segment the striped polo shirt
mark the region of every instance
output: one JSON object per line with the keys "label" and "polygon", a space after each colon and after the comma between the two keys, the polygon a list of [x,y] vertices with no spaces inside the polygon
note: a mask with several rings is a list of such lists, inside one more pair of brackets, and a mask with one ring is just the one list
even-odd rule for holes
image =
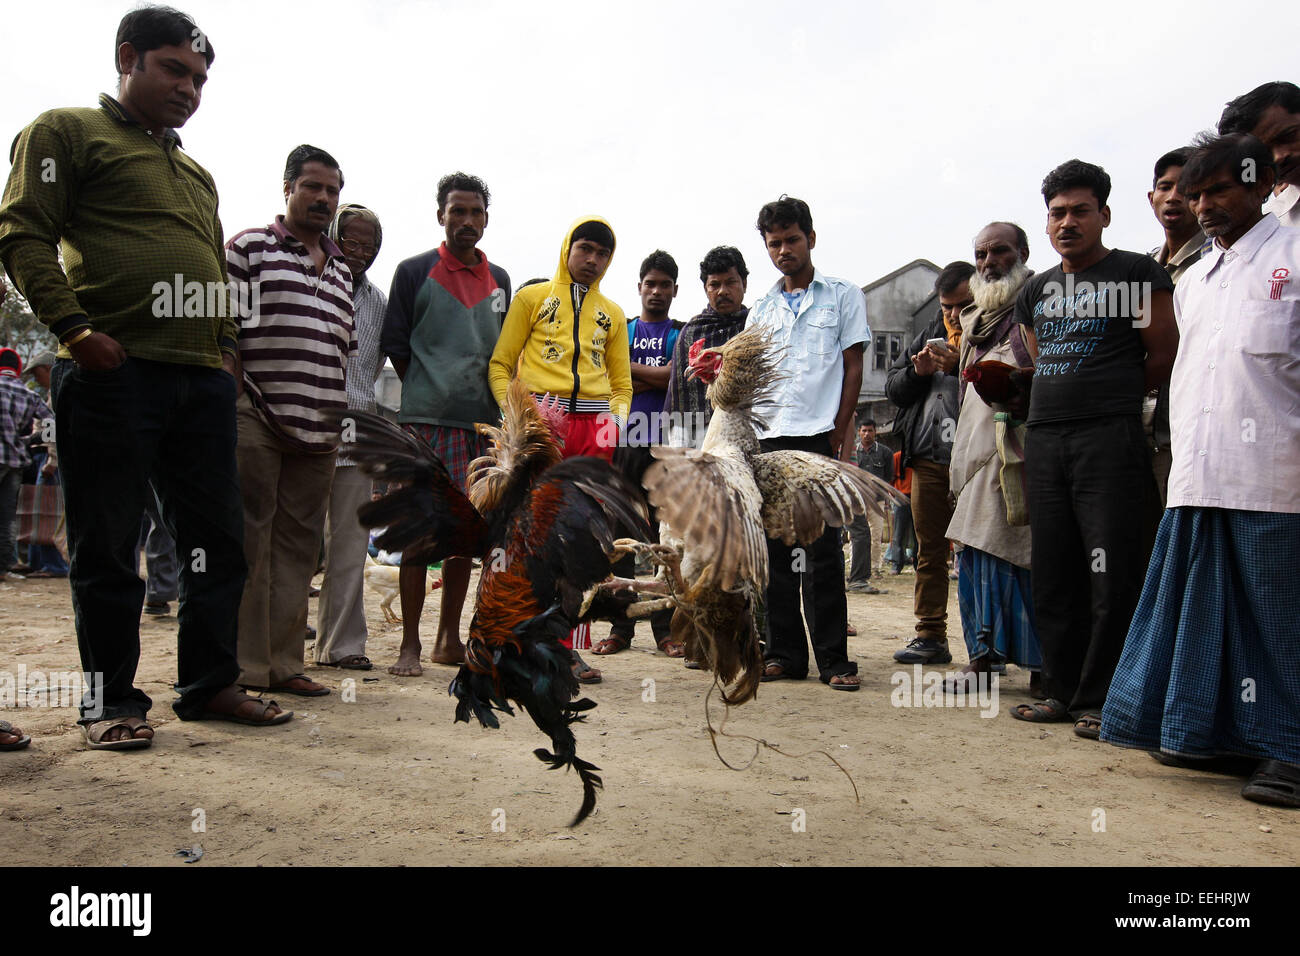
{"label": "striped polo shirt", "polygon": [[281,215],[270,226],[242,231],[227,243],[227,268],[232,282],[245,283],[251,307],[243,310],[239,344],[245,387],[255,405],[264,413],[271,428],[294,450],[312,453],[334,452],[338,443],[338,429],[323,420],[323,410],[347,407],[345,380],[348,361],[357,351],[349,270],[337,245],[323,234],[319,241],[328,258],[319,275],[306,247],[287,230]]}

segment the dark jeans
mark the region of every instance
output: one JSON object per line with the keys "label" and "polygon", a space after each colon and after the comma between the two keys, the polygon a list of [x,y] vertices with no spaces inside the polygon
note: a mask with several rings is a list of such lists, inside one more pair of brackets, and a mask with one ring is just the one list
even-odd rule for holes
{"label": "dark jeans", "polygon": [[16,564],[17,508],[22,481],[23,469],[18,466],[0,465],[0,575],[6,574],[10,566]]}
{"label": "dark jeans", "polygon": [[158,491],[166,524],[174,529],[181,562],[176,714],[186,720],[200,717],[209,698],[237,680],[236,622],[246,571],[242,545],[243,517],[235,460],[235,380],[222,370],[128,358],[122,366],[109,371],[86,371],[69,360],[57,360],[52,375],[57,440],[66,511],[73,607],[83,670],[103,677],[103,717],[145,716],[153,701],[133,684],[140,653],[139,624],[145,588],[133,560],[151,480]]}
{"label": "dark jeans", "polygon": [[[768,538],[769,564],[769,582],[767,594],[768,636],[765,660],[778,664],[793,678],[806,678],[808,670],[808,643],[800,613],[801,603],[804,608],[820,679],[827,684],[833,676],[857,674],[857,664],[847,658],[847,609],[840,528],[827,526],[822,536],[800,555],[797,570],[795,550],[774,539]],[[830,455],[829,432],[815,436],[785,437],[763,440],[762,451],[795,450]]]}
{"label": "dark jeans", "polygon": [[[649,447],[632,447],[620,446],[614,452],[613,463],[636,487],[641,488],[641,479],[653,460]],[[651,631],[657,645],[669,638],[673,609],[666,609],[649,615]],[[611,569],[614,575],[630,578],[635,576],[635,556],[627,555],[614,564]],[[611,636],[625,639],[630,643],[634,634],[635,620],[614,622],[611,629]],[[658,543],[659,539],[657,516],[651,508],[651,541]]]}
{"label": "dark jeans", "polygon": [[1025,453],[1033,560],[1033,601],[1043,660],[1043,693],[1065,703],[1073,716],[1100,714],[1143,584],[1147,551],[1143,535],[1144,511],[1155,492],[1149,449],[1138,414],[1030,426]]}

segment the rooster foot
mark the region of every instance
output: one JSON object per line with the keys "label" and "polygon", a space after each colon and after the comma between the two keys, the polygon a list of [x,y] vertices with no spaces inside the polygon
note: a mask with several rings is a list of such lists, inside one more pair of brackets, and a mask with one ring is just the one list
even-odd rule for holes
{"label": "rooster foot", "polygon": [[649,601],[641,601],[628,606],[625,613],[630,618],[642,618],[663,610],[669,610],[677,607],[677,602],[670,597]]}

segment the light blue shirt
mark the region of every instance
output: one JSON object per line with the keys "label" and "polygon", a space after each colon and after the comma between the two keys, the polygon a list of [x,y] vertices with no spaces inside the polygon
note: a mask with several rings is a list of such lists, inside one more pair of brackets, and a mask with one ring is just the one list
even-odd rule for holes
{"label": "light blue shirt", "polygon": [[839,408],[843,384],[843,352],[854,345],[870,343],[871,335],[867,320],[865,297],[860,288],[846,280],[826,277],[816,270],[796,313],[792,310],[784,295],[784,279],[779,280],[751,310],[745,327],[761,327],[770,331],[774,346],[781,349],[779,367],[783,379],[772,389],[772,405],[760,405],[755,411],[766,420],[757,432],[760,438],[810,436],[832,431]]}

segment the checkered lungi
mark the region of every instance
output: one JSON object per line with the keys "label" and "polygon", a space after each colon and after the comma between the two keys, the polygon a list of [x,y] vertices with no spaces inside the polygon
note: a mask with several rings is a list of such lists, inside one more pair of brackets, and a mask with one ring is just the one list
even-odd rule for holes
{"label": "checkered lungi", "polygon": [[415,437],[428,445],[434,453],[445,466],[457,487],[467,491],[467,475],[469,463],[476,458],[487,454],[489,441],[474,430],[423,423],[405,423],[402,427]]}
{"label": "checkered lungi", "polygon": [[1165,511],[1140,599],[1103,709],[1101,739],[1120,745],[1187,756],[1240,755],[1300,764],[1300,660],[1294,580],[1300,561],[1300,515],[1208,508],[1176,507]]}

